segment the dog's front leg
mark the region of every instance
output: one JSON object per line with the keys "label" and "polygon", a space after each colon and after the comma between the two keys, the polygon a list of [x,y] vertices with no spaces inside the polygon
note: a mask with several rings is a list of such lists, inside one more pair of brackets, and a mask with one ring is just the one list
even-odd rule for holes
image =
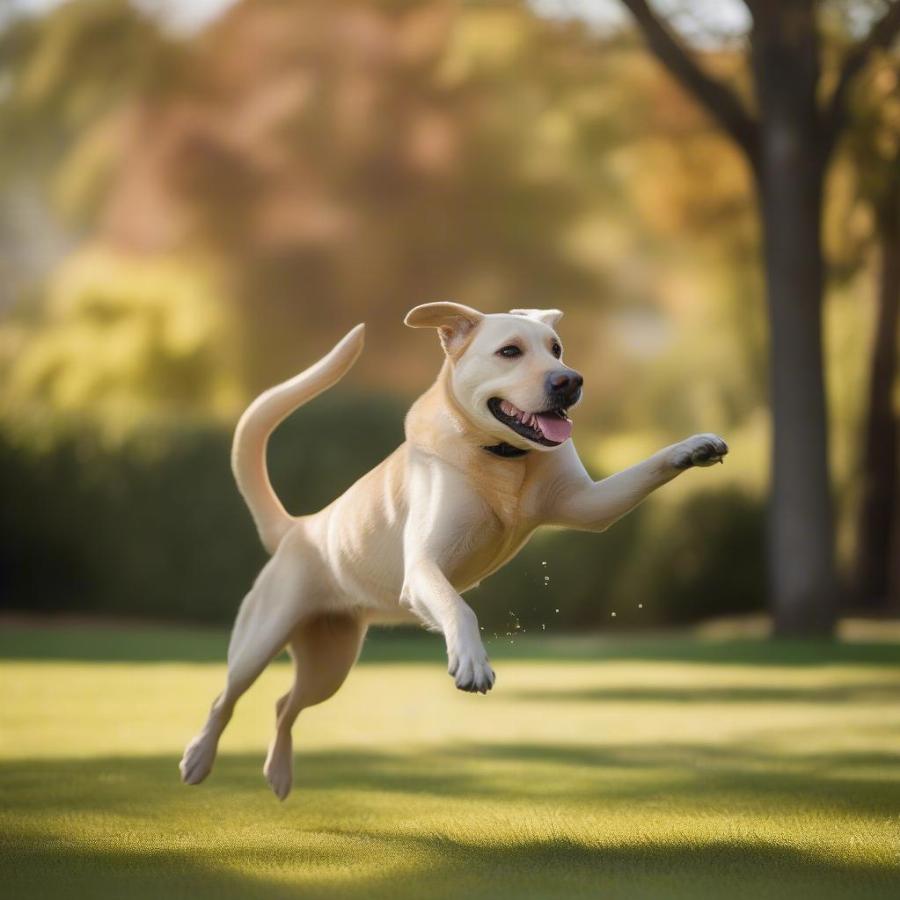
{"label": "dog's front leg", "polygon": [[665,448],[637,465],[597,482],[591,479],[571,448],[563,476],[557,480],[548,502],[546,517],[548,522],[587,531],[603,531],[635,507],[651,493],[689,468],[709,466],[722,461],[729,449],[723,439],[713,434],[699,434]]}
{"label": "dog's front leg", "polygon": [[461,690],[485,693],[492,687],[495,677],[481,640],[477,617],[450,582],[446,573],[458,570],[472,551],[473,538],[483,526],[487,515],[482,502],[471,489],[462,473],[430,455],[412,450],[407,484],[409,508],[403,536],[404,580],[400,601],[428,626],[442,632],[446,641],[450,673]]}
{"label": "dog's front leg", "polygon": [[494,685],[495,677],[481,639],[476,614],[451,585],[437,564],[432,560],[422,557],[414,557],[407,566],[401,601],[427,623],[436,626],[445,636],[448,658],[448,671],[461,691],[485,693]]}

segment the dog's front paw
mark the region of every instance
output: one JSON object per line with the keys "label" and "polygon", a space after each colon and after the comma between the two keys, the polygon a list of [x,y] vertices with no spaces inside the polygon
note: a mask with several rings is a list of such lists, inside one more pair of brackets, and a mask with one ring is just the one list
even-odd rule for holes
{"label": "dog's front paw", "polygon": [[487,693],[493,686],[495,681],[495,674],[489,663],[488,657],[483,647],[479,646],[476,650],[461,650],[456,652],[450,651],[448,672],[454,679],[457,688],[467,692]]}
{"label": "dog's front paw", "polygon": [[687,469],[695,466],[706,467],[723,461],[723,457],[728,454],[728,447],[724,440],[715,434],[707,433],[693,436],[681,442],[673,447],[672,464],[679,469]]}

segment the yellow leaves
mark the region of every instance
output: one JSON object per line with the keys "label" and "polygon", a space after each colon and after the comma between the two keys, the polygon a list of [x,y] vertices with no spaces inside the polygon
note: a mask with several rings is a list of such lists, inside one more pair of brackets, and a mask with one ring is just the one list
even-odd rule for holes
{"label": "yellow leaves", "polygon": [[60,212],[69,219],[77,219],[93,212],[97,207],[108,184],[112,168],[122,155],[124,116],[111,115],[95,127],[81,132],[70,154],[64,159],[54,180],[54,193]]}
{"label": "yellow leaves", "polygon": [[[696,232],[695,237],[703,237],[703,230],[715,225],[725,225],[727,234],[739,233],[742,216],[745,222],[753,215],[753,202],[748,170],[737,153],[730,148],[721,136],[712,132],[685,136],[677,143],[663,136],[650,138],[629,149],[633,196],[645,222],[658,231],[674,234],[690,229]],[[723,232],[719,226],[707,235],[715,242],[722,243]]]}
{"label": "yellow leaves", "polygon": [[592,209],[579,219],[560,236],[561,247],[567,258],[585,271],[594,273],[598,277],[603,276],[611,265],[624,256],[628,251],[631,238],[623,222],[614,218],[602,209]]}
{"label": "yellow leaves", "polygon": [[459,12],[457,3],[446,0],[416,5],[402,18],[397,36],[397,52],[408,65],[418,65],[427,64],[431,58],[440,52]]}
{"label": "yellow leaves", "polygon": [[480,8],[475,10],[467,10],[465,14],[458,17],[440,68],[440,80],[448,85],[456,85],[481,72],[510,66],[517,61],[527,45],[529,37],[529,21],[513,9]]}
{"label": "yellow leaves", "polygon": [[65,74],[69,61],[69,51],[73,35],[69,29],[62,27],[45,29],[44,38],[38,46],[38,52],[34,53],[22,74],[19,87],[21,98],[25,103],[38,104],[46,101],[57,89]]}
{"label": "yellow leaves", "polygon": [[555,105],[543,111],[534,123],[533,141],[529,148],[531,152],[523,164],[523,175],[528,178],[549,180],[565,178],[567,168],[570,164],[569,154],[577,137],[575,121],[568,111]]}
{"label": "yellow leaves", "polygon": [[828,200],[823,209],[823,238],[826,257],[835,270],[839,272],[858,266],[861,259],[861,251],[871,238],[874,225],[872,211],[868,204],[862,202],[859,173],[846,156],[841,156],[833,164],[829,172],[827,184]]}
{"label": "yellow leaves", "polygon": [[125,0],[85,0],[79,3],[64,3],[37,23],[32,30],[31,47],[20,70],[15,75],[14,92],[17,104],[24,110],[52,116],[57,131],[83,127],[93,116],[107,107],[109,100],[130,83],[140,81],[145,73],[145,64],[161,51],[165,42],[135,8]]}
{"label": "yellow leaves", "polygon": [[7,418],[12,417],[21,427],[46,430],[48,421],[91,423],[108,439],[117,440],[143,426],[172,415],[205,418],[232,414],[241,398],[232,329],[222,305],[215,273],[196,260],[160,259],[128,259],[97,247],[79,252],[62,267],[49,287],[46,304],[37,322],[0,331],[5,377],[0,399]]}

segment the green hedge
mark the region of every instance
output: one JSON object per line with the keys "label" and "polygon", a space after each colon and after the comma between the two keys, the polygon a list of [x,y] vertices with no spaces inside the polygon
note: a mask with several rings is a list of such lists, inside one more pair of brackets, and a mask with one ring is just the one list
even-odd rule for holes
{"label": "green hedge", "polygon": [[[30,451],[0,438],[0,605],[6,609],[79,612],[227,623],[265,558],[247,511],[234,486],[229,467],[230,433],[222,429],[196,428],[134,442],[115,451],[102,451],[83,439],[58,442],[50,452]],[[489,635],[591,627],[617,628],[682,622],[758,608],[762,601],[762,511],[758,502],[731,490],[694,494],[676,509],[645,505],[602,536],[552,531],[539,533],[513,563],[468,595]],[[336,393],[302,410],[277,431],[270,445],[270,467],[276,488],[291,512],[318,510],[401,442],[404,407],[398,400]]]}

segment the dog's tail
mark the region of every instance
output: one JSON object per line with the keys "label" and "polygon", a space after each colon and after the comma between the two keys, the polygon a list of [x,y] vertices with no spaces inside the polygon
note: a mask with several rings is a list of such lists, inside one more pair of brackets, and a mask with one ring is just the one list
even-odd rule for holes
{"label": "dog's tail", "polygon": [[268,474],[266,455],[268,438],[275,428],[294,410],[336,384],[352,367],[362,350],[364,342],[364,324],[358,324],[324,357],[303,372],[265,392],[255,399],[238,421],[232,447],[232,469],[239,489],[249,508],[263,544],[272,554],[295,520],[285,509],[273,490]]}

